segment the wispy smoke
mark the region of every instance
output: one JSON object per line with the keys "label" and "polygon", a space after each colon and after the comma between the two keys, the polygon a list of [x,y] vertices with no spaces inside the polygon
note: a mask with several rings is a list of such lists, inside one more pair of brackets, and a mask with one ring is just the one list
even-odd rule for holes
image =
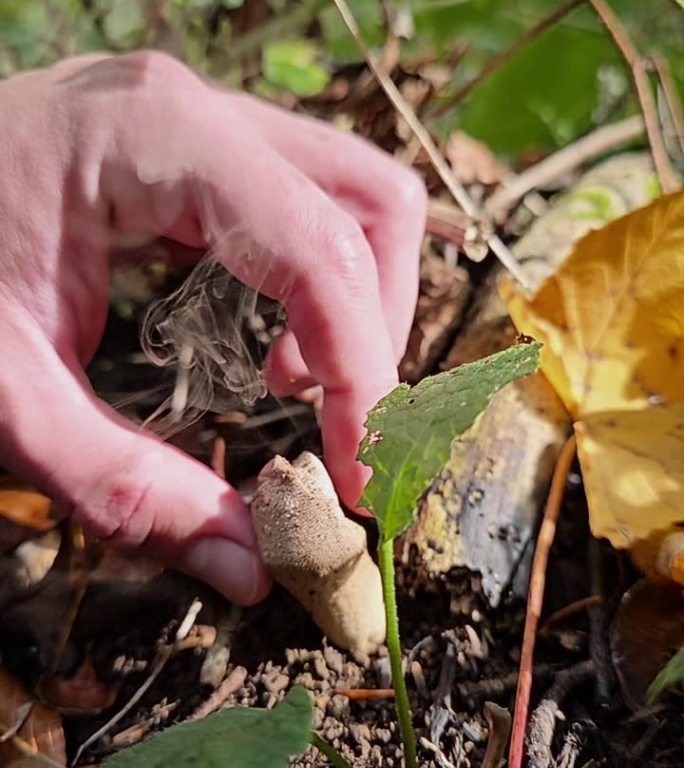
{"label": "wispy smoke", "polygon": [[210,254],[199,262],[185,281],[173,294],[152,304],[148,309],[141,332],[142,347],[149,359],[158,366],[173,366],[176,370],[176,382],[173,393],[144,423],[163,437],[167,437],[196,420],[206,411],[224,412],[235,407],[235,395],[249,406],[267,393],[262,374],[246,341],[247,324],[255,317],[258,293],[244,285],[228,273]]}

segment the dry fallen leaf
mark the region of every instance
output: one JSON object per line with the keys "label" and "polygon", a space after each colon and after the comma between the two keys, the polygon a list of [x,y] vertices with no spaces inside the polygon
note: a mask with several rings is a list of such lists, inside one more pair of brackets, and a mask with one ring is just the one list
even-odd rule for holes
{"label": "dry fallen leaf", "polygon": [[46,531],[55,527],[58,521],[52,516],[52,503],[50,499],[14,478],[8,478],[0,482],[0,515],[14,523],[38,531]]}
{"label": "dry fallen leaf", "polygon": [[0,667],[0,735],[8,737],[0,739],[0,765],[14,767],[15,763],[34,753],[40,754],[56,765],[66,765],[66,749],[60,714],[39,703],[32,703],[32,698],[24,688],[5,670]]}
{"label": "dry fallen leaf", "polygon": [[643,578],[625,593],[616,614],[610,633],[610,642],[613,662],[626,702],[632,709],[637,710],[644,705],[648,688],[668,660],[684,643],[684,594],[679,586],[671,583],[657,583]]}
{"label": "dry fallen leaf", "polygon": [[86,656],[85,660],[70,678],[59,675],[46,675],[39,683],[38,692],[43,702],[53,709],[65,715],[77,716],[98,714],[112,706],[115,702],[118,694],[118,684],[104,684],[98,677],[90,657]]}
{"label": "dry fallen leaf", "polygon": [[[519,330],[543,342],[542,369],[576,420],[578,451],[585,479],[592,531],[596,537],[607,537],[614,546],[624,548],[652,541],[655,547],[684,521],[684,193],[675,193],[612,222],[582,239],[558,271],[544,282],[535,296],[529,300],[514,292],[509,282],[503,289],[513,319]],[[668,574],[674,578],[682,576],[680,567]]]}

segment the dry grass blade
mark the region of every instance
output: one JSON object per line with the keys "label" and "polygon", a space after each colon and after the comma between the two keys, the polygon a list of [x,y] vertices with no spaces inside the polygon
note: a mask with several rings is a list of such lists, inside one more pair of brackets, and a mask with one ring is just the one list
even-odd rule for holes
{"label": "dry grass blade", "polygon": [[524,630],[512,733],[509,755],[509,768],[521,768],[523,761],[525,731],[530,700],[533,672],[533,658],[537,629],[541,613],[545,588],[547,563],[551,547],[553,543],[566,479],[575,454],[575,439],[572,435],[565,444],[557,462],[535,551],[528,597],[527,612]]}
{"label": "dry grass blade", "polygon": [[[478,220],[482,218],[482,214],[463,186],[458,182],[445,159],[429,134],[392,80],[379,65],[375,57],[364,42],[355,18],[346,0],[333,0],[349,31],[388,98],[418,139],[443,183],[456,201],[467,214]],[[503,265],[523,286],[529,287],[529,281],[510,251],[497,235],[488,238],[487,244]]]}

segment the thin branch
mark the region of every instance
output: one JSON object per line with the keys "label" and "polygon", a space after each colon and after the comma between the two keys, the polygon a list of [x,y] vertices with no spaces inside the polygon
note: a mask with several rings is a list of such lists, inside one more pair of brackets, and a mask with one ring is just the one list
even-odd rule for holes
{"label": "thin branch", "polygon": [[630,142],[644,133],[644,120],[639,114],[619,122],[601,127],[547,157],[522,173],[503,183],[500,189],[487,200],[484,208],[496,219],[502,217],[526,194],[532,190],[537,189],[607,151]]}
{"label": "thin branch", "polygon": [[213,438],[212,444],[211,459],[210,466],[214,473],[219,477],[224,480],[226,479],[225,465],[226,461],[226,443],[224,438],[218,435]]}
{"label": "thin branch", "polygon": [[684,112],[680,95],[673,78],[669,63],[660,53],[654,53],[649,56],[656,72],[672,122],[672,129],[679,146],[680,151],[684,156]]}
{"label": "thin branch", "polygon": [[[474,218],[481,219],[481,213],[463,186],[459,183],[431,137],[388,74],[379,67],[376,58],[362,39],[357,22],[346,0],[333,0],[336,6],[356,43],[391,103],[399,113],[419,140],[440,178],[450,193],[465,212]],[[524,287],[529,288],[529,281],[524,272],[509,250],[498,236],[494,235],[488,239],[487,244],[503,265]]]}
{"label": "thin branch", "polygon": [[609,5],[603,0],[588,0],[606,28],[631,71],[637,96],[640,103],[656,172],[663,192],[670,192],[679,188],[680,180],[670,161],[660,128],[654,96],[648,76],[645,61],[628,35],[627,31]]}
{"label": "thin branch", "polygon": [[241,666],[237,666],[232,671],[206,700],[196,708],[186,721],[189,722],[201,720],[222,708],[231,695],[240,689],[244,683],[247,677],[247,670]]}
{"label": "thin branch", "polygon": [[550,550],[554,540],[566,479],[575,455],[575,438],[573,434],[565,444],[559,456],[554,472],[544,515],[535,550],[528,596],[527,611],[522,646],[513,725],[509,755],[509,768],[522,768],[526,725],[529,708],[533,674],[533,660],[537,629],[541,614],[545,588],[546,572]]}
{"label": "thin branch", "polygon": [[554,625],[559,623],[582,612],[591,607],[601,604],[602,600],[601,596],[594,594],[574,601],[549,615],[538,631],[538,637],[547,637]]}
{"label": "thin branch", "polygon": [[431,119],[437,118],[450,109],[461,103],[474,89],[485,81],[493,74],[506,62],[514,56],[524,47],[528,45],[576,8],[584,4],[587,0],[571,0],[560,6],[514,40],[510,47],[488,60],[476,76],[466,83],[444,102],[439,105],[430,115]]}

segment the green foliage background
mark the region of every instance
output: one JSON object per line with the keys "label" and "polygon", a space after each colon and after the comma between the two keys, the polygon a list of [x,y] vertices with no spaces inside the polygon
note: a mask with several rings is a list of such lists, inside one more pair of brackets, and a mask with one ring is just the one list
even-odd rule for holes
{"label": "green foliage background", "polygon": [[[162,48],[187,61],[190,65],[234,87],[242,87],[241,58],[261,59],[261,72],[249,78],[249,88],[267,96],[286,90],[310,98],[322,90],[341,67],[360,62],[359,54],[330,0],[2,0],[0,7],[0,75],[6,76],[23,69],[42,66],[68,54],[99,50],[123,51],[144,47]],[[459,126],[506,156],[560,147],[595,126],[636,111],[627,69],[590,7],[583,6],[519,53],[470,96],[460,109],[448,111],[437,125],[444,132]],[[487,59],[506,48],[520,34],[561,4],[561,0],[393,0],[394,8],[413,24],[414,35],[402,45],[404,59],[429,51],[445,57],[466,41],[468,53],[455,68],[447,92],[453,91],[473,76]],[[644,53],[656,50],[668,58],[679,87],[684,91],[684,14],[675,0],[608,0]],[[374,46],[383,41],[380,0],[350,0],[366,38]],[[258,30],[241,35],[239,15],[242,4],[258,6],[258,13],[270,13]]]}

